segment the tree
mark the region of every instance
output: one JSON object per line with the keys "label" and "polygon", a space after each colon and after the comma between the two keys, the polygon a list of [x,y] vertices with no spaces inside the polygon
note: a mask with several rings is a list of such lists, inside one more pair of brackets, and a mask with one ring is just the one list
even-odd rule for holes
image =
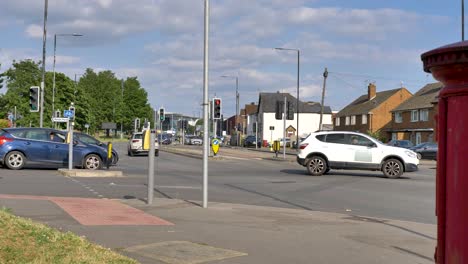
{"label": "tree", "polygon": [[19,62],[13,61],[12,68],[8,69],[5,74],[8,84],[8,90],[0,98],[0,116],[6,116],[7,113],[12,111],[16,105],[17,109],[17,114],[23,117],[17,120],[17,126],[39,126],[39,113],[31,113],[29,103],[29,88],[32,86],[39,86],[41,79],[41,72],[39,68],[39,63],[29,60],[25,60]]}

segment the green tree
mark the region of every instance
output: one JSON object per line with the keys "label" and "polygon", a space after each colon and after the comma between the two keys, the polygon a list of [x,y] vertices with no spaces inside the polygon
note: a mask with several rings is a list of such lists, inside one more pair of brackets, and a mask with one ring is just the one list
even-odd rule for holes
{"label": "green tree", "polygon": [[16,121],[17,126],[39,126],[39,113],[31,113],[29,103],[29,88],[32,86],[39,86],[41,79],[41,72],[39,68],[39,63],[29,60],[25,60],[19,62],[13,61],[12,68],[8,69],[5,73],[8,85],[8,88],[5,94],[0,97],[0,116],[6,116],[7,113],[13,110],[16,105],[17,111],[17,116],[22,117]]}

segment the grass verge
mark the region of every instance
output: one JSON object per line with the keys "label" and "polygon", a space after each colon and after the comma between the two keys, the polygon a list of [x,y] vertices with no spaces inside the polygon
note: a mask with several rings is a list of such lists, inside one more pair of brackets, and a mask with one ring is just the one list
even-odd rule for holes
{"label": "grass verge", "polygon": [[128,264],[136,264],[136,261],[118,254],[110,250],[91,243],[85,239],[70,232],[63,233],[41,224],[35,223],[33,221],[15,216],[10,213],[8,209],[0,208],[0,263],[32,263],[36,264],[63,263],[105,263]]}

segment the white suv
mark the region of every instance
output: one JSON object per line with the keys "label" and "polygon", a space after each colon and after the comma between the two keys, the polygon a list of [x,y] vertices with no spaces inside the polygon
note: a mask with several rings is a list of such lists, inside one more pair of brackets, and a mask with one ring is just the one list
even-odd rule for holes
{"label": "white suv", "polygon": [[338,131],[323,131],[310,134],[300,145],[300,151],[297,156],[297,162],[301,165],[307,167],[308,171],[311,175],[318,176],[322,175],[332,169],[348,169],[371,170],[377,170],[382,171],[385,176],[389,178],[398,178],[405,172],[418,171],[419,160],[416,153],[407,149],[396,147],[388,146],[369,136],[364,134],[352,132]]}
{"label": "white suv", "polygon": [[[133,156],[136,154],[148,154],[148,150],[144,150],[142,146],[143,139],[142,141],[143,133],[141,132],[137,132],[132,134],[132,136],[129,141],[127,149],[128,150],[128,154],[129,156]],[[159,144],[157,139],[155,139],[155,156],[159,156]]]}

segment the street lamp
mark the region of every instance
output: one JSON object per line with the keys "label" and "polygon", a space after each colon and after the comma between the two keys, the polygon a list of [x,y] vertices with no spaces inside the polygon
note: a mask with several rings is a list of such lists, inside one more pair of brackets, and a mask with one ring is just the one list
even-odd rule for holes
{"label": "street lamp", "polygon": [[296,139],[296,149],[299,150],[299,96],[300,76],[300,51],[299,49],[279,48],[275,48],[276,50],[289,51],[296,51],[297,53],[297,101],[296,106],[297,120]]}
{"label": "street lamp", "polygon": [[52,104],[52,116],[55,112],[55,98],[56,80],[55,74],[56,58],[56,50],[57,36],[71,36],[76,37],[83,36],[82,34],[78,34],[74,33],[72,34],[54,34],[54,50],[53,69],[53,85]]}
{"label": "street lamp", "polygon": [[236,141],[236,146],[239,146],[239,140],[238,125],[238,121],[239,105],[239,101],[238,84],[238,76],[234,76],[224,75],[220,77],[227,78],[235,78],[236,82],[236,104],[235,121]]}

